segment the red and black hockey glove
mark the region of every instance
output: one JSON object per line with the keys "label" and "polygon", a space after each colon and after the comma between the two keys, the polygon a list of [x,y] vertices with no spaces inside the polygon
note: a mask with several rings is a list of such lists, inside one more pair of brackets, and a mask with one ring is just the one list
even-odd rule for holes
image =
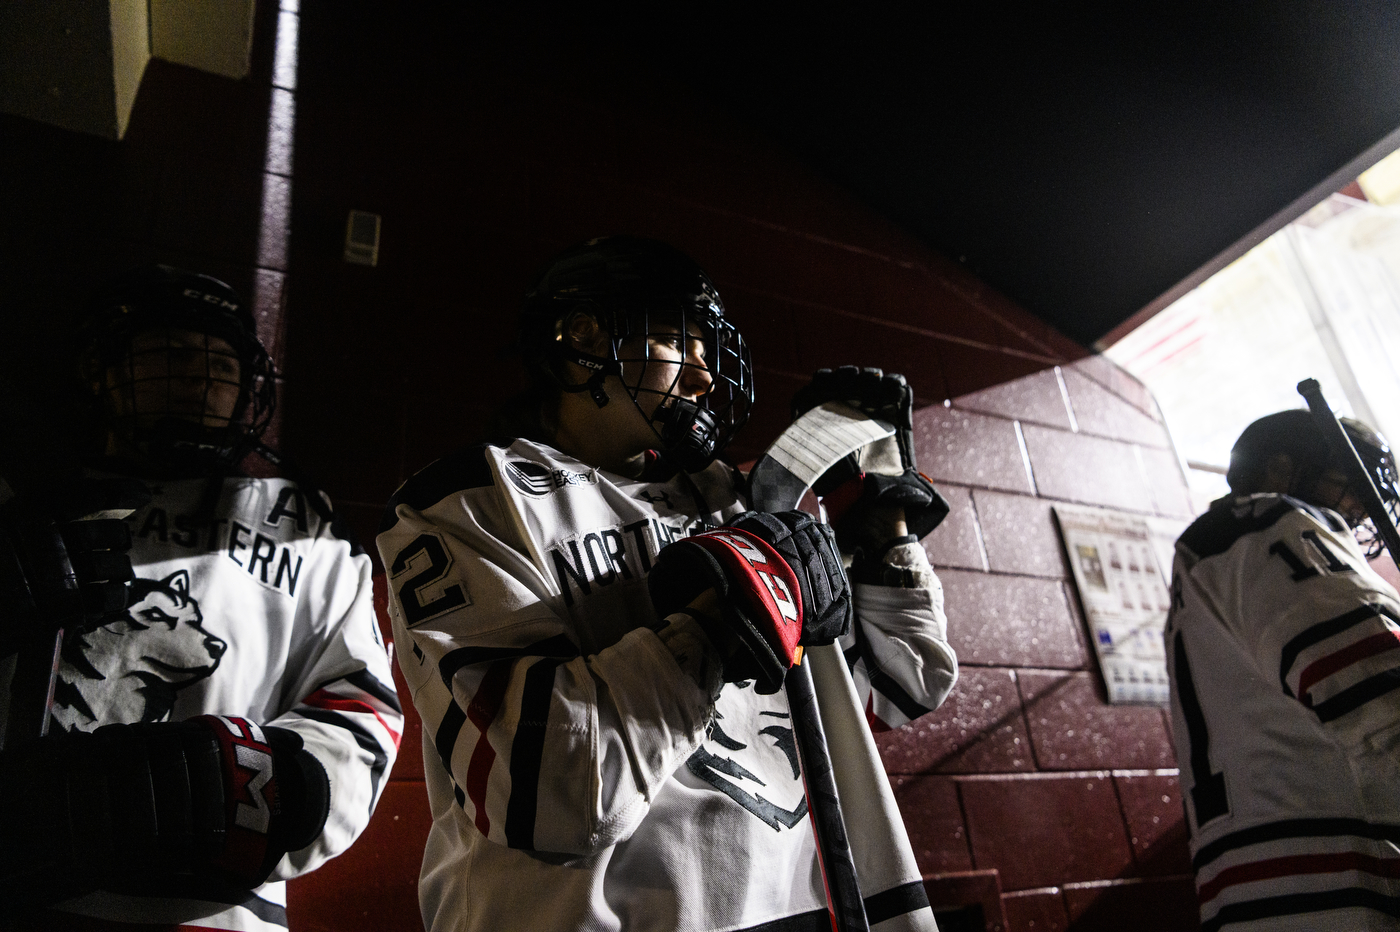
{"label": "red and black hockey glove", "polygon": [[796,658],[799,645],[829,644],[849,631],[852,615],[850,590],[831,529],[801,511],[772,514],[748,512],[737,517],[730,526],[674,542],[662,550],[648,578],[650,594],[661,618],[682,610],[707,589],[714,589],[722,612],[719,619],[697,617],[724,657],[724,678],[728,683],[754,679],[758,693],[776,693]]}
{"label": "red and black hockey glove", "polygon": [[809,384],[798,391],[793,400],[794,418],[819,405],[833,400],[847,403],[871,417],[895,426],[894,444],[856,452],[836,464],[815,483],[814,492],[821,497],[843,551],[854,552],[857,547],[882,549],[887,541],[862,540],[863,518],[871,507],[881,505],[902,506],[909,532],[919,541],[947,516],[950,507],[928,479],[918,472],[913,441],[912,390],[902,375],[884,373],[881,369],[847,366],[818,370]]}
{"label": "red and black hockey glove", "polygon": [[257,725],[239,717],[203,716],[183,722],[105,726],[94,731],[50,737],[17,751],[0,753],[0,916],[56,903],[99,889],[120,893],[169,896],[190,889],[238,892],[258,887],[287,852],[309,846],[322,831],[329,809],[329,783],[324,769],[291,730]]}
{"label": "red and black hockey glove", "polygon": [[56,494],[18,496],[0,506],[0,654],[14,650],[25,637],[60,630],[90,630],[120,616],[126,606],[128,581],[134,577],[128,553],[131,545],[130,529],[121,518],[150,501],[150,492],[135,479],[82,480]]}

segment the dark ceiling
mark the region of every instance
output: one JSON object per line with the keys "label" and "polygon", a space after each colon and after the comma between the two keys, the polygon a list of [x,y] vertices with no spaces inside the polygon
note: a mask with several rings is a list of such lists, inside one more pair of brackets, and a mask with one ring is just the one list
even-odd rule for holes
{"label": "dark ceiling", "polygon": [[1320,184],[1339,188],[1386,151],[1377,146],[1400,127],[1400,4],[1392,2],[1219,2],[1196,12],[1151,13],[1142,4],[1096,5],[1092,12],[1064,4],[923,3],[919,5],[833,4],[812,7],[656,5],[648,18],[603,22],[592,16],[569,25],[574,37],[646,57],[741,118],[1077,340],[1089,345],[1202,270],[1221,265],[1231,249],[1285,211],[1299,212],[1328,192]]}

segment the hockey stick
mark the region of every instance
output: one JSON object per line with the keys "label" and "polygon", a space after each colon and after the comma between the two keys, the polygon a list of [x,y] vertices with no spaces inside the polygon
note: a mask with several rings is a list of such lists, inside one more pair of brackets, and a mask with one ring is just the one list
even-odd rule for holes
{"label": "hockey stick", "polygon": [[1316,422],[1334,451],[1342,455],[1345,469],[1350,475],[1352,486],[1359,494],[1368,514],[1381,537],[1392,560],[1400,569],[1400,532],[1385,505],[1367,469],[1337,417],[1324,398],[1319,383],[1313,378],[1298,383],[1297,390],[1305,399]]}
{"label": "hockey stick", "polygon": [[[806,649],[803,662],[789,672],[786,683],[801,763],[831,907],[838,929],[868,929],[871,919],[876,923],[927,905],[912,852],[844,660],[837,645]],[[848,454],[894,434],[894,427],[834,401],[810,410],[794,422],[759,460],[749,475],[751,507],[766,511],[792,510],[820,475]],[[856,867],[881,884],[868,903],[862,896]],[[860,749],[832,761],[827,739],[841,737],[836,746]],[[859,813],[854,822],[864,830],[851,837],[845,827],[853,806]],[[843,791],[847,801],[844,811],[840,800]]]}

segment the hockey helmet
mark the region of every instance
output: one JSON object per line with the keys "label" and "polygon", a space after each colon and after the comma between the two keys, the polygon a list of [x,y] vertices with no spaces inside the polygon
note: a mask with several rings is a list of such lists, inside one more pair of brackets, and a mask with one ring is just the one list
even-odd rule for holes
{"label": "hockey helmet", "polygon": [[[106,284],[88,301],[79,319],[78,332],[83,373],[95,392],[103,425],[136,450],[167,468],[202,472],[232,466],[257,445],[275,410],[275,370],[267,352],[257,336],[254,318],[243,300],[229,285],[212,277],[163,265],[153,265],[129,271]],[[168,395],[137,386],[150,377],[140,377],[133,342],[138,336],[154,335],[143,342],[142,354],[172,352],[178,331],[189,331],[225,341],[238,365],[238,376],[232,376],[228,351],[207,341],[199,348],[179,347],[181,353],[203,352],[202,362],[206,412],[199,417],[181,416],[171,404],[168,374],[161,376]],[[220,385],[238,393],[231,415],[211,412],[207,402]]]}
{"label": "hockey helmet", "polygon": [[[603,384],[608,374],[622,375],[624,363],[649,364],[651,341],[634,337],[697,332],[704,344],[704,364],[711,381],[708,391],[693,402],[677,391],[684,368],[697,365],[683,360],[650,420],[661,453],[684,471],[698,471],[713,461],[747,420],[754,396],[749,349],[736,328],[725,318],[723,303],[711,279],[690,257],[661,241],[632,236],[612,236],[587,241],[562,253],[551,262],[525,299],[518,345],[534,375],[566,392],[588,392],[600,407],[609,402]],[[606,356],[578,351],[567,337],[568,322],[580,313],[591,316],[610,337]],[[592,372],[583,383],[571,383],[566,376],[564,362],[572,362]],[[640,387],[626,386],[633,404],[646,415],[639,401]]]}
{"label": "hockey helmet", "polygon": [[[1346,473],[1346,460],[1340,451],[1333,450],[1310,412],[1301,409],[1278,412],[1253,421],[1241,434],[1232,450],[1227,480],[1235,494],[1248,494],[1261,490],[1269,460],[1276,455],[1285,454],[1293,461],[1295,469],[1289,494],[1324,507],[1333,507],[1347,489],[1343,487],[1335,501],[1313,501],[1309,494],[1316,483],[1330,468]],[[1382,435],[1360,420],[1342,416],[1340,422],[1393,519],[1400,513],[1400,486],[1392,452]],[[1358,540],[1370,558],[1379,553],[1381,543],[1368,518],[1356,527]]]}

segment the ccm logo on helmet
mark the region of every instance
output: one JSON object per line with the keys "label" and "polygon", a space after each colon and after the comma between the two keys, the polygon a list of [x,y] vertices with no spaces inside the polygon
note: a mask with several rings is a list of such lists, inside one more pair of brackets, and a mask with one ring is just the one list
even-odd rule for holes
{"label": "ccm logo on helmet", "polygon": [[798,621],[798,608],[791,592],[785,581],[772,575],[758,564],[768,564],[766,556],[741,535],[712,531],[710,535],[730,545],[748,562],[768,591],[783,618],[794,623]]}
{"label": "ccm logo on helmet", "polygon": [[188,288],[183,291],[183,297],[191,298],[213,304],[218,305],[223,309],[234,311],[238,309],[239,305],[228,301],[218,296],[201,292],[194,289]]}

